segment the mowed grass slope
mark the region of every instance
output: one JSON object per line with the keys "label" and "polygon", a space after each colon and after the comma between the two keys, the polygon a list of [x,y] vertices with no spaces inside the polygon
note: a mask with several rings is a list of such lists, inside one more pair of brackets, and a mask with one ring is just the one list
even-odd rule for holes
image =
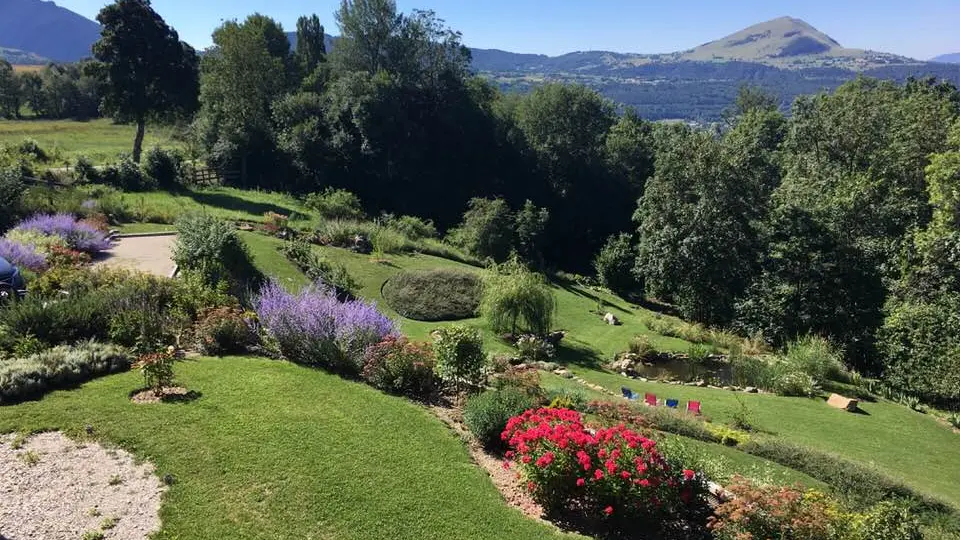
{"label": "mowed grass slope", "polygon": [[790,442],[806,445],[866,464],[872,465],[921,492],[931,495],[960,508],[960,436],[932,417],[884,400],[861,403],[862,414],[854,414],[829,407],[822,398],[790,398],[764,394],[747,394],[718,390],[630,380],[616,374],[578,366],[570,366],[574,372],[589,381],[615,391],[624,386],[641,393],[651,392],[662,398],[674,398],[684,402],[690,400],[701,400],[704,414],[715,422],[730,422],[742,403],[748,408],[751,421],[757,430]]}
{"label": "mowed grass slope", "polygon": [[[99,119],[81,122],[73,120],[45,120],[28,119],[24,120],[0,120],[0,145],[18,145],[25,139],[34,139],[48,152],[57,164],[61,165],[82,155],[90,159],[95,163],[104,163],[115,160],[120,153],[131,154],[135,133],[135,126],[115,124],[110,119]],[[179,147],[183,145],[173,139],[171,128],[148,126],[144,143],[144,150],[156,145],[163,147]]]}
{"label": "mowed grass slope", "polygon": [[[649,336],[654,346],[662,350],[686,351],[689,346],[687,342],[654,334],[642,323],[648,312],[612,295],[569,285],[553,285],[558,305],[555,327],[568,331],[557,359],[585,379],[618,393],[623,385],[641,393],[650,392],[662,397],[701,401],[706,415],[716,422],[730,422],[743,401],[758,429],[789,441],[810,446],[879,468],[918,490],[960,507],[960,437],[931,417],[920,414],[900,405],[884,401],[862,404],[863,414],[851,414],[828,407],[822,399],[795,398],[737,393],[721,390],[634,381],[604,370],[601,363],[625,349],[633,336],[641,334]],[[316,248],[325,256],[346,266],[352,276],[363,284],[360,295],[377,302],[381,309],[400,320],[402,330],[413,339],[427,340],[431,330],[450,323],[428,323],[404,319],[390,310],[380,293],[381,286],[392,274],[401,270],[443,267],[472,268],[460,263],[426,255],[390,256],[387,264],[375,262],[370,257],[335,248]],[[482,319],[474,318],[460,322],[482,330],[489,350],[510,351],[509,347],[497,338]],[[609,326],[590,310],[595,310],[598,297],[623,321],[623,326]]]}
{"label": "mowed grass slope", "polygon": [[0,432],[62,429],[76,435],[90,426],[97,437],[115,443],[156,464],[159,475],[171,474],[176,480],[163,499],[161,539],[374,539],[521,539],[562,537],[551,528],[533,521],[507,506],[483,470],[472,464],[463,444],[435,417],[418,405],[325,373],[284,362],[249,358],[224,358],[177,363],[177,380],[202,396],[187,404],[135,405],[127,395],[143,383],[138,373],[128,373],[93,381],[76,390],[56,392],[39,401],[0,408]]}

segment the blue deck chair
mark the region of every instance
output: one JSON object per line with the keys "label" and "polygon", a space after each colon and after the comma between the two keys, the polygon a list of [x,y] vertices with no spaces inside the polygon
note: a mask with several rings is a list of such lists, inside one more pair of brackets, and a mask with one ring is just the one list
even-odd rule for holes
{"label": "blue deck chair", "polygon": [[621,387],[621,391],[623,395],[623,397],[629,400],[638,400],[639,396],[633,393],[632,390],[626,387]]}
{"label": "blue deck chair", "polygon": [[677,409],[679,405],[679,401],[676,399],[667,399],[665,405],[669,408]]}

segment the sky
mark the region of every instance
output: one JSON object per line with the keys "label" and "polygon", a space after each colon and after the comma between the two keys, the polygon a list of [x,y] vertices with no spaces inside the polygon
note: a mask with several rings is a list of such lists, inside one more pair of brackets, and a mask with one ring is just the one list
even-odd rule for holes
{"label": "sky", "polygon": [[[414,9],[432,9],[452,28],[462,32],[465,45],[478,48],[495,48],[516,52],[555,55],[576,51],[595,50],[642,53],[663,53],[687,49],[722,37],[756,23],[786,15],[802,19],[847,47],[876,50],[923,59],[946,53],[960,52],[960,0],[534,0],[398,0],[398,7],[404,12]],[[333,14],[340,2],[336,0],[152,0],[153,7],[193,46],[201,49],[211,44],[210,34],[223,20],[240,19],[256,11],[278,20],[289,31],[293,31],[299,15],[317,13],[329,34],[338,34]],[[107,0],[56,0],[58,4],[92,19]]]}

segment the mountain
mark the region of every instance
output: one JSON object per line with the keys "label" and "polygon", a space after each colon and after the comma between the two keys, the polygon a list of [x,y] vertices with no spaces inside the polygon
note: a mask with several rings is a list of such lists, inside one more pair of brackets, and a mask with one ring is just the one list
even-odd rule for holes
{"label": "mountain", "polygon": [[49,59],[40,56],[36,54],[23,51],[16,49],[0,47],[0,59],[4,59],[14,65],[43,65],[49,63]]}
{"label": "mountain", "polygon": [[[337,39],[340,38],[325,33],[324,36],[325,48],[328,53],[332,50]],[[288,32],[286,34],[292,50],[296,50],[297,38],[297,34],[294,30],[294,32]]]}
{"label": "mountain", "polygon": [[621,53],[606,51],[580,51],[557,56],[513,53],[494,49],[472,49],[474,70],[496,82],[505,91],[528,91],[547,82],[583,83],[619,104],[634,107],[643,117],[654,120],[679,119],[706,122],[718,120],[723,110],[731,104],[742,85],[755,86],[779,98],[785,110],[798,95],[829,91],[860,75],[903,82],[908,77],[935,77],[960,85],[960,65],[924,62],[893,54],[848,48],[804,21],[794,18],[782,17],[755,25],[720,39],[684,51],[662,54]]}
{"label": "mountain", "polygon": [[920,65],[919,61],[893,54],[845,48],[835,40],[804,21],[790,17],[782,17],[757,24],[725,37],[688,50],[662,54],[618,53],[607,51],[585,51],[550,57],[542,55],[510,53],[506,51],[474,49],[474,66],[481,71],[534,71],[562,66],[573,71],[592,70],[603,67],[613,70],[628,70],[640,66],[681,62],[747,62],[788,69],[804,69],[814,67],[837,67],[845,69],[861,70],[890,65]]}
{"label": "mountain", "polygon": [[845,48],[832,38],[802,20],[790,17],[782,17],[757,24],[720,39],[680,53],[680,59],[696,61],[731,60],[758,62],[778,66],[805,65],[811,62],[830,65],[845,64],[850,68],[867,67],[877,64],[902,63],[916,63],[916,61],[892,54]]}
{"label": "mountain", "polygon": [[952,53],[950,54],[944,54],[931,59],[930,61],[933,62],[960,64],[960,53]]}
{"label": "mountain", "polygon": [[91,46],[99,37],[100,28],[97,23],[51,2],[40,0],[0,0],[0,48],[16,49],[61,62],[75,62],[91,55]]}

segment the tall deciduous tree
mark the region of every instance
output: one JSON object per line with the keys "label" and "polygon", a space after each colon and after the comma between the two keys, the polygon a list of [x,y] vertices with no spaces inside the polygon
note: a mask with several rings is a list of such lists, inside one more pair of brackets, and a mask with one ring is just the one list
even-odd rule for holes
{"label": "tall deciduous tree", "polygon": [[297,24],[297,42],[295,54],[298,66],[304,76],[312,74],[320,65],[326,61],[325,30],[317,15],[299,17]]}
{"label": "tall deciduous tree", "polygon": [[784,206],[774,210],[763,228],[767,253],[761,264],[761,272],[737,306],[738,324],[746,333],[760,333],[771,342],[779,346],[794,338],[811,333],[827,336],[846,349],[848,359],[862,370],[877,371],[871,353],[874,333],[882,320],[883,287],[875,267],[855,248],[844,239],[816,220],[808,211],[792,206]]}
{"label": "tall deciduous tree", "polygon": [[19,110],[22,103],[22,93],[18,78],[10,63],[0,57],[0,117],[5,117],[10,118],[19,117]]}
{"label": "tall deciduous tree", "polygon": [[264,185],[268,178],[276,175],[276,157],[271,109],[286,91],[290,54],[289,45],[279,23],[256,13],[242,22],[228,21],[213,32],[214,49],[204,57],[201,87],[201,113],[198,120],[202,138],[213,162],[218,166],[241,170],[241,177],[247,185]]}
{"label": "tall deciduous tree", "polygon": [[102,9],[97,18],[102,27],[101,38],[93,47],[94,56],[102,65],[105,76],[103,108],[117,120],[135,122],[137,129],[133,150],[133,159],[139,163],[146,124],[149,119],[163,119],[179,112],[191,112],[196,108],[198,93],[198,58],[191,46],[179,40],[179,36],[152,8],[149,0],[118,0]]}
{"label": "tall deciduous tree", "polygon": [[544,249],[547,258],[573,269],[588,270],[593,256],[609,236],[628,227],[630,213],[636,199],[624,179],[609,172],[604,158],[607,135],[616,120],[613,105],[594,91],[582,86],[550,84],[537,89],[519,102],[514,117],[525,144],[534,158],[537,175],[544,180],[548,196],[537,199],[546,202],[552,213]]}

